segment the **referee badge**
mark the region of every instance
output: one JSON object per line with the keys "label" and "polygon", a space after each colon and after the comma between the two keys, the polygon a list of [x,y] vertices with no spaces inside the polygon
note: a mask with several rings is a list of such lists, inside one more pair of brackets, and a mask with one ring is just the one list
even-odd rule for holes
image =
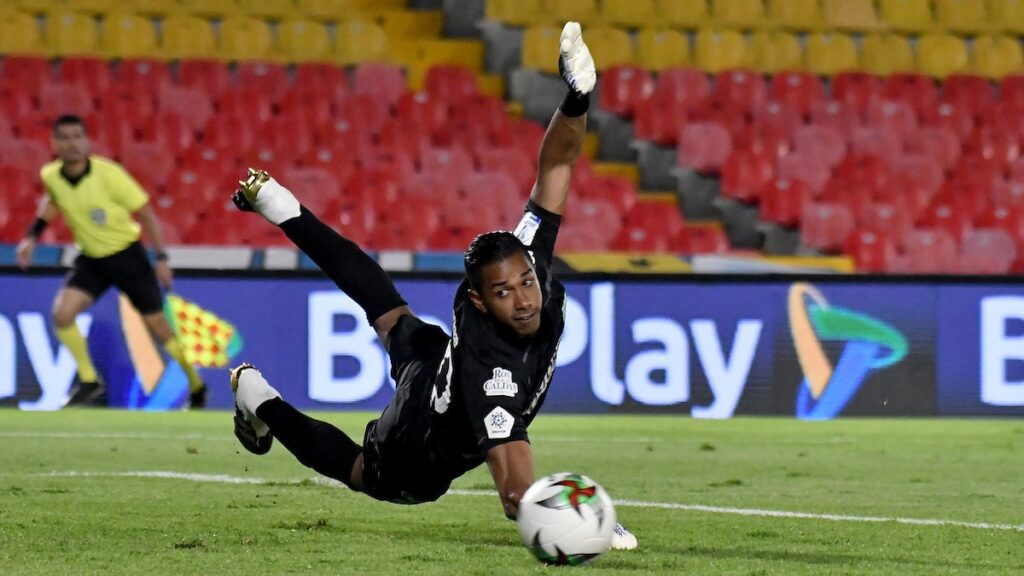
{"label": "referee badge", "polygon": [[89,213],[90,218],[95,225],[103,226],[107,224],[107,219],[105,210],[101,208],[93,208]]}

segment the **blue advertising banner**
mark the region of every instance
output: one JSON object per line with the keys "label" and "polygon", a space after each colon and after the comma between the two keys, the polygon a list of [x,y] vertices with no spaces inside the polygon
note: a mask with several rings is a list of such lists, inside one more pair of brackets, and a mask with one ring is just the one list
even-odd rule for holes
{"label": "blue advertising banner", "polygon": [[[1019,391],[1024,385],[1024,311],[1021,291],[990,287],[816,279],[812,283],[784,278],[752,280],[686,278],[646,280],[633,278],[614,280],[569,280],[566,328],[545,410],[555,412],[661,412],[722,419],[737,414],[775,414],[823,420],[841,415],[1024,414]],[[358,306],[326,280],[308,276],[189,277],[181,274],[166,310],[211,388],[211,408],[231,407],[227,368],[242,361],[254,362],[288,401],[303,409],[382,409],[392,395],[388,359]],[[54,336],[48,312],[62,278],[0,272],[0,404],[30,409],[59,409],[75,374],[74,361]],[[137,313],[115,293],[109,293],[78,320],[98,368],[108,385],[111,406],[141,409],[171,409],[181,405],[188,391],[183,373],[143,331]],[[419,316],[450,330],[454,279],[398,279],[397,286]]]}

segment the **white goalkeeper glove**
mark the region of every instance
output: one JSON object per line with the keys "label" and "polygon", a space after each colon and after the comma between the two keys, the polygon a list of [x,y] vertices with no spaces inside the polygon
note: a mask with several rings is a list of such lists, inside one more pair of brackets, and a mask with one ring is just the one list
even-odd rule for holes
{"label": "white goalkeeper glove", "polygon": [[629,550],[636,549],[638,545],[637,537],[619,523],[617,523],[612,536],[611,545],[612,548],[618,550]]}
{"label": "white goalkeeper glove", "polygon": [[576,22],[569,22],[564,25],[560,40],[560,60],[559,67],[563,78],[571,89],[583,95],[589,94],[595,87],[597,76],[594,61],[589,49],[583,40],[580,24]]}

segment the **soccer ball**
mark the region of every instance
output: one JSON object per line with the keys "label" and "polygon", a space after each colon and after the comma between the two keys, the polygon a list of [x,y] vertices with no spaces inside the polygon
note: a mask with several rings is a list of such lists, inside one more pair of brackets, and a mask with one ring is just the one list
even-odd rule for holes
{"label": "soccer ball", "polygon": [[609,550],[616,522],[616,516],[612,500],[601,486],[586,476],[572,473],[557,473],[538,480],[527,490],[519,504],[517,521],[519,532],[524,543],[540,561],[550,564],[565,565],[576,565],[591,561]]}

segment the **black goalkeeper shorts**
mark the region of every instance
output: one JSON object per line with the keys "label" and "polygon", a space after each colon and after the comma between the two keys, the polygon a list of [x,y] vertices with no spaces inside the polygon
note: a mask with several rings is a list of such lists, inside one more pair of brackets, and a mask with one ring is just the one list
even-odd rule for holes
{"label": "black goalkeeper shorts", "polygon": [[85,291],[97,301],[111,285],[117,287],[131,302],[138,311],[144,315],[160,312],[163,308],[162,297],[158,281],[145,249],[140,242],[134,242],[122,251],[106,257],[92,258],[81,254],[76,258],[70,271],[66,277],[66,285]]}
{"label": "black goalkeeper shorts", "polygon": [[437,450],[429,443],[430,417],[429,403],[432,386],[450,339],[440,327],[426,323],[411,314],[400,318],[390,333],[389,355],[392,363],[392,375],[396,383],[395,395],[378,419],[371,421],[366,427],[363,443],[363,473],[364,491],[373,498],[403,504],[412,504],[435,501],[447,492],[452,479]]}

